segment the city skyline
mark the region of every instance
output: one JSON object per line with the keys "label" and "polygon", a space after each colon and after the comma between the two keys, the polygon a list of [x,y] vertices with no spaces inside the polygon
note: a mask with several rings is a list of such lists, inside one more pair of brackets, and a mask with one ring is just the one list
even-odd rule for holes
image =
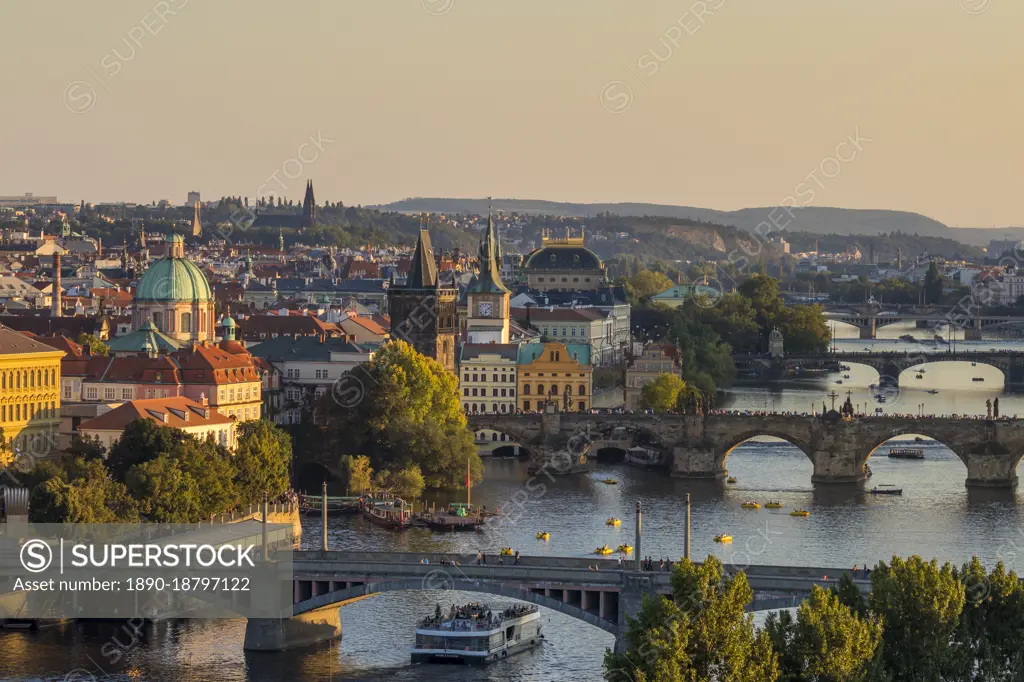
{"label": "city skyline", "polygon": [[[8,63],[23,65],[6,87],[17,94],[0,105],[6,125],[0,135],[0,194],[57,194],[63,201],[177,201],[196,188],[208,199],[267,191],[299,201],[308,178],[315,177],[320,199],[368,206],[415,196],[483,197],[488,195],[574,202],[650,202],[727,210],[777,205],[804,185],[815,189],[811,206],[912,211],[958,227],[1024,226],[1024,212],[1015,203],[1024,136],[1013,115],[1024,99],[1005,78],[1024,62],[1024,49],[1015,38],[1024,22],[1024,6],[993,0],[913,0],[898,7],[876,0],[849,7],[782,0],[765,9],[734,0],[628,5],[602,0],[486,6],[458,0],[425,0],[393,6],[320,4],[284,12],[268,2],[201,4],[183,0],[137,3],[115,0],[100,14],[73,4],[56,17],[46,8],[22,2],[3,11],[13,23],[48,26],[47,41],[20,30],[0,47]],[[855,156],[838,156],[837,146],[851,137],[865,140]]]}

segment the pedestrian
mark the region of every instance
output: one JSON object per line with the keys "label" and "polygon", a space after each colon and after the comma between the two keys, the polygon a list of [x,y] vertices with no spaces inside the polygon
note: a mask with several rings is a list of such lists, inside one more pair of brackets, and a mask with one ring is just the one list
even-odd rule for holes
{"label": "pedestrian", "polygon": [[477,566],[482,564],[482,552],[478,551],[476,559]]}
{"label": "pedestrian", "polygon": [[514,558],[514,564],[519,566],[520,562],[520,552],[516,550]]}
{"label": "pedestrian", "polygon": [[486,565],[486,553],[481,553],[482,557],[482,564],[485,565]]}

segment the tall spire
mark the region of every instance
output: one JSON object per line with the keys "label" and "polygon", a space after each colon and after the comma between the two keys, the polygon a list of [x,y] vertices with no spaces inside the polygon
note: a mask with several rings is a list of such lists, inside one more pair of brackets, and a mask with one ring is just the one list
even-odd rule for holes
{"label": "tall spire", "polygon": [[421,228],[412,260],[412,265],[406,287],[411,288],[434,288],[438,286],[438,274],[428,230]]}
{"label": "tall spire", "polygon": [[472,292],[487,293],[510,293],[502,282],[500,274],[500,263],[497,258],[500,251],[497,245],[497,234],[492,215],[489,210],[488,224],[482,235],[478,255],[478,274],[472,281],[467,290]]}
{"label": "tall spire", "polygon": [[60,252],[55,252],[53,257],[54,263],[54,276],[51,317],[62,317],[62,312],[63,308],[62,303],[61,276],[61,256]]}
{"label": "tall spire", "polygon": [[123,270],[127,271],[128,265],[128,260],[127,241],[125,237],[123,245],[123,251],[121,261],[121,265]]}
{"label": "tall spire", "polygon": [[197,199],[194,206],[194,216],[192,226],[192,237],[200,237],[202,233],[202,228],[200,216],[200,203]]}
{"label": "tall spire", "polygon": [[308,179],[303,204],[303,214],[302,221],[303,227],[314,227],[316,224],[316,204],[313,190],[312,181]]}

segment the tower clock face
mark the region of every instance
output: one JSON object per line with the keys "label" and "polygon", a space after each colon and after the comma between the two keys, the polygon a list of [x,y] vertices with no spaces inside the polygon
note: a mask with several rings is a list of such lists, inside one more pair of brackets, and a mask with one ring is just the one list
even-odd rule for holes
{"label": "tower clock face", "polygon": [[480,317],[491,317],[493,313],[493,308],[492,303],[488,302],[481,302],[478,309]]}

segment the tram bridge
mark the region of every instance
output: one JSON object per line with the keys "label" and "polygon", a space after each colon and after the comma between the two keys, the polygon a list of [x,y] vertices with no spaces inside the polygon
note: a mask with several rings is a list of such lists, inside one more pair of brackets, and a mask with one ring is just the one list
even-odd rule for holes
{"label": "tram bridge", "polygon": [[[671,594],[670,572],[639,572],[634,558],[620,566],[617,560],[573,557],[521,557],[521,565],[514,565],[508,556],[504,565],[495,565],[499,557],[491,555],[488,565],[475,565],[476,556],[430,553],[380,553],[323,551],[294,552],[294,602],[292,619],[249,619],[244,642],[247,650],[280,651],[341,636],[339,607],[380,593],[402,590],[460,590],[513,598],[551,608],[621,637],[625,633],[626,617],[636,615],[644,595]],[[791,607],[798,598],[809,593],[813,585],[825,585],[824,576],[829,576],[831,584],[850,570],[833,568],[725,565],[728,573],[744,572],[756,596],[749,610]],[[852,576],[862,591],[869,591],[871,582],[859,574]]]}
{"label": "tram bridge", "polygon": [[703,416],[676,414],[614,414],[560,413],[551,405],[544,413],[468,415],[470,429],[489,429],[507,434],[530,449],[532,470],[566,474],[578,469],[580,459],[585,460],[588,445],[619,428],[634,432],[650,447],[661,452],[673,476],[685,478],[721,478],[728,475],[725,463],[733,448],[756,436],[772,436],[786,440],[801,450],[813,463],[812,482],[819,484],[857,483],[867,479],[866,463],[879,446],[898,435],[914,434],[932,438],[950,448],[967,467],[966,486],[993,487],[1016,487],[1018,480],[1016,469],[1024,453],[1024,419],[920,418],[893,416],[843,419],[834,411],[818,416],[773,413],[757,415],[719,413]]}

